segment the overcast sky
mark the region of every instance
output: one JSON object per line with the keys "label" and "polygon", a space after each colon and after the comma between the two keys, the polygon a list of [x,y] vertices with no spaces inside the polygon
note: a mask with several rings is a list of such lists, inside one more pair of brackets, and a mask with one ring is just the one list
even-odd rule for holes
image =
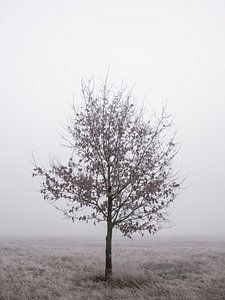
{"label": "overcast sky", "polygon": [[0,235],[71,235],[104,233],[104,226],[94,227],[64,220],[62,215],[42,199],[40,193],[33,191],[38,188],[37,181],[32,178],[31,152],[33,151],[38,162],[47,166],[49,154],[55,153],[58,158],[64,161],[66,149],[61,147],[58,133],[61,129],[60,123],[67,121],[74,92],[75,103],[79,103],[81,77],[95,74],[97,78],[104,75],[110,65],[110,79],[117,84],[123,79],[131,86],[136,82],[135,95],[141,102],[145,97],[145,105],[148,111],[159,110],[163,101],[167,99],[168,111],[174,114],[178,132],[177,139],[183,144],[177,160],[182,174],[188,174],[187,187],[175,201],[171,217],[175,226],[160,234],[217,235],[225,235],[225,120],[225,1],[213,0],[173,0],[169,1],[133,0],[104,0],[25,1],[0,0],[0,135],[1,139],[0,156]]}

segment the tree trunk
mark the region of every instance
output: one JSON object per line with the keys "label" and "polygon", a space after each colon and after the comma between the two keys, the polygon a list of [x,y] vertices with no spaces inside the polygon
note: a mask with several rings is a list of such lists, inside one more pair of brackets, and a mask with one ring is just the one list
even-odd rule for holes
{"label": "tree trunk", "polygon": [[106,248],[105,253],[106,257],[105,266],[105,280],[107,280],[111,278],[112,276],[112,232],[113,228],[112,219],[112,190],[110,176],[110,165],[109,162],[107,166],[108,170],[108,181],[107,196],[108,200],[107,219],[107,227],[106,244]]}
{"label": "tree trunk", "polygon": [[105,269],[105,280],[109,280],[112,275],[112,232],[113,228],[112,219],[112,200],[111,187],[109,184],[108,195],[108,207],[107,224],[107,228],[106,243],[105,256],[106,254]]}
{"label": "tree trunk", "polygon": [[112,274],[112,223],[108,222],[107,223],[107,227],[106,244],[106,248],[105,253],[106,257],[105,264],[105,280],[107,280],[111,278]]}

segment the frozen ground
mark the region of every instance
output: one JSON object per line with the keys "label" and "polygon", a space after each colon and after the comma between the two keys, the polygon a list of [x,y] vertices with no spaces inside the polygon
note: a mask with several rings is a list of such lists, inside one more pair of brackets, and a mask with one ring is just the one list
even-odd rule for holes
{"label": "frozen ground", "polygon": [[33,239],[29,238],[23,239],[0,238],[0,300],[52,299],[71,299],[75,300],[86,299],[94,300],[123,299],[144,299],[199,300],[216,300],[225,299],[225,239],[208,239],[204,238],[194,239],[176,239],[172,238],[129,241],[121,240],[114,241],[113,255],[114,273],[114,278],[109,284],[101,280],[104,270],[104,240],[98,241],[91,239],[87,242],[83,240],[69,239]]}

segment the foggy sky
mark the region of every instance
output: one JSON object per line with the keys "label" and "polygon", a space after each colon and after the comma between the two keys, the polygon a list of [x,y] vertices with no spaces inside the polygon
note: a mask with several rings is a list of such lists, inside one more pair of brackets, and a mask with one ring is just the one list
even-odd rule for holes
{"label": "foggy sky", "polygon": [[38,182],[32,178],[31,152],[33,151],[38,162],[47,167],[49,155],[53,153],[63,162],[66,157],[66,149],[60,146],[60,138],[58,132],[62,130],[60,123],[66,122],[69,116],[73,93],[77,104],[80,98],[80,81],[83,76],[103,76],[110,65],[110,80],[117,84],[123,79],[131,86],[135,83],[135,96],[142,101],[145,97],[145,105],[148,111],[159,110],[163,101],[167,100],[167,108],[175,117],[175,124],[178,129],[177,140],[183,145],[176,161],[183,175],[188,174],[187,187],[175,201],[171,216],[174,226],[160,234],[184,234],[225,235],[225,199],[224,195],[225,163],[224,117],[225,105],[225,2],[221,0],[147,1],[109,1],[98,0],[92,1],[50,1],[23,1],[1,0],[0,5],[0,132],[1,139],[0,156],[0,235],[72,235],[104,233],[104,226],[93,227],[82,223],[70,223],[57,211],[43,200],[38,192]]}

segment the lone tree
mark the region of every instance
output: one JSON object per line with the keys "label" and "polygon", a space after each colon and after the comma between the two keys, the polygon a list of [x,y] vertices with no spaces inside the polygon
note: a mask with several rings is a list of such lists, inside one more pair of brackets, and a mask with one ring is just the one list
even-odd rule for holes
{"label": "lone tree", "polygon": [[92,219],[95,224],[102,221],[106,222],[107,226],[105,258],[105,280],[109,279],[112,275],[112,233],[114,228],[120,229],[124,236],[131,237],[133,233],[138,232],[142,234],[146,231],[151,234],[156,232],[161,228],[161,224],[168,220],[168,208],[177,195],[180,189],[180,183],[177,176],[173,171],[172,162],[178,150],[178,146],[174,140],[175,135],[170,130],[172,125],[171,116],[166,113],[165,107],[162,107],[161,114],[157,117],[155,115],[146,122],[143,109],[136,106],[131,92],[121,84],[121,88],[109,87],[106,79],[97,90],[93,80],[82,81],[82,91],[83,105],[78,109],[72,106],[72,118],[66,130],[69,137],[63,136],[71,150],[71,156],[66,166],[52,159],[49,170],[44,169],[35,163],[33,172],[33,176],[42,176],[40,191],[44,198],[54,205],[73,221],[80,220],[87,222]]}

